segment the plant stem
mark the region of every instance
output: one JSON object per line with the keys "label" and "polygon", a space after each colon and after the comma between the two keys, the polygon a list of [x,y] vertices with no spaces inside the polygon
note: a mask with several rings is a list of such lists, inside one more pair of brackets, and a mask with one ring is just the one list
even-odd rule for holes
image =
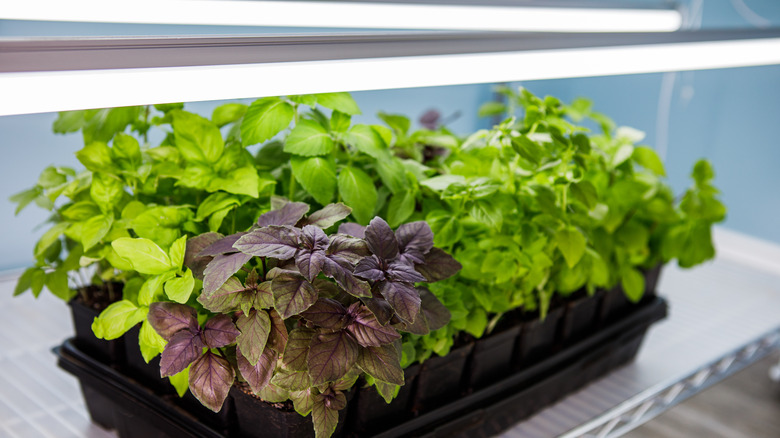
{"label": "plant stem", "polygon": [[291,169],[289,184],[289,189],[288,198],[291,202],[292,201],[294,200],[294,196],[296,183],[295,177]]}
{"label": "plant stem", "polygon": [[265,257],[261,257],[262,266],[263,270],[262,279],[264,282],[266,279],[267,268],[266,263],[266,259]]}

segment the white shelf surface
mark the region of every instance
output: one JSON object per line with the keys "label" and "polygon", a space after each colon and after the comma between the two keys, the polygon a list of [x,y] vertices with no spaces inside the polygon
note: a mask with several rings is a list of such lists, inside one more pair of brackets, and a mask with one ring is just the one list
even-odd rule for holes
{"label": "white shelf surface", "polygon": [[[780,336],[770,336],[780,331],[780,251],[776,247],[733,233],[718,229],[719,257],[713,262],[689,271],[668,266],[662,274],[658,292],[669,300],[669,318],[651,328],[635,362],[610,374],[505,432],[502,437],[547,437],[563,435],[590,422],[601,424],[617,418],[619,413],[616,409],[632,398],[644,410],[636,415],[637,421],[647,419],[736,369],[759,358],[763,353],[777,346]],[[117,436],[91,424],[75,377],[57,368],[51,348],[72,335],[69,308],[45,291],[37,301],[29,294],[12,298],[15,276],[0,277],[0,437],[20,438],[39,437],[111,438]],[[670,405],[643,403],[657,393],[667,396]],[[586,433],[584,429],[572,431],[569,436],[613,436]],[[705,365],[717,362],[720,367],[711,373]],[[763,338],[765,342],[757,348],[744,348]],[[724,360],[741,350],[735,361]],[[626,432],[628,427],[612,429],[614,433]],[[694,382],[684,386],[677,383],[685,379]]]}

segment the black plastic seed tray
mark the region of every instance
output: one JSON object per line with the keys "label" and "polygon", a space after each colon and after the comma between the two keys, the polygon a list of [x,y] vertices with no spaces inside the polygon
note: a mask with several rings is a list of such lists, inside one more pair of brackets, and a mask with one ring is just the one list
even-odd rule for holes
{"label": "black plastic seed tray", "polygon": [[[568,346],[549,357],[502,380],[406,421],[394,424],[387,430],[369,433],[361,431],[360,436],[395,437],[422,436],[426,437],[491,436],[526,418],[608,372],[630,361],[635,356],[650,325],[666,316],[668,304],[661,298],[654,298],[639,307],[629,315]],[[200,438],[218,438],[242,436],[234,421],[225,428],[218,430],[207,425],[178,404],[176,396],[160,395],[79,350],[71,341],[66,341],[54,350],[60,367],[79,378],[88,408],[94,421],[104,427],[117,430],[120,437],[169,438],[191,437]],[[223,414],[229,420],[234,410],[232,400],[229,396]],[[358,434],[346,428],[343,433],[347,436]],[[292,437],[298,435],[283,433],[279,436]]]}

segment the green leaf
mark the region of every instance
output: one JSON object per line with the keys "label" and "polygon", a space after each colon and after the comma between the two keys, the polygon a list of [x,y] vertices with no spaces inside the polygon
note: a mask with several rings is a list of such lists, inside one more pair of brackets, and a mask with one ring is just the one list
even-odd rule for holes
{"label": "green leaf", "polygon": [[411,126],[410,119],[402,115],[390,114],[380,112],[376,115],[382,120],[395,132],[397,137],[401,139],[405,137],[409,130]]}
{"label": "green leaf", "polygon": [[218,192],[210,195],[199,204],[194,220],[200,222],[204,220],[209,216],[219,210],[236,205],[240,205],[240,201],[238,197],[228,193]]}
{"label": "green leaf", "polygon": [[[162,353],[166,345],[166,341],[154,329],[149,322],[145,319],[142,324],[139,334],[139,344],[140,350],[145,362],[149,363],[153,358]],[[172,379],[179,374],[171,376]]]}
{"label": "green leaf", "polygon": [[218,106],[212,113],[211,121],[219,127],[221,127],[241,119],[247,111],[248,106],[238,103],[228,103]]}
{"label": "green leaf", "polygon": [[633,145],[629,144],[622,144],[617,150],[613,156],[612,155],[611,163],[614,168],[618,166],[633,156],[634,149]]}
{"label": "green leaf", "polygon": [[487,102],[480,106],[478,113],[478,117],[490,117],[503,115],[507,110],[506,105],[501,102],[494,102]]}
{"label": "green leaf", "polygon": [[369,125],[358,124],[351,127],[345,136],[345,141],[350,145],[354,147],[358,150],[376,159],[388,158],[387,149],[380,135]]}
{"label": "green leaf", "polygon": [[92,329],[95,335],[99,338],[108,340],[115,339],[121,336],[137,324],[145,320],[148,312],[148,308],[144,307],[139,308],[131,302],[127,300],[122,300],[108,306],[93,322]]}
{"label": "green leaf", "polygon": [[357,104],[348,92],[338,92],[336,93],[321,93],[315,95],[318,104],[327,108],[333,109],[349,115],[359,115],[361,112]]}
{"label": "green leaf", "polygon": [[442,210],[436,210],[427,215],[426,220],[430,226],[434,234],[434,244],[438,247],[448,247],[458,242],[461,238],[463,234],[463,228],[461,222],[458,217],[450,212]]}
{"label": "green leaf", "polygon": [[648,147],[640,146],[634,148],[633,157],[632,155],[633,160],[643,167],[660,176],[665,176],[666,174],[663,164],[661,160],[653,149]]}
{"label": "green leaf", "polygon": [[621,285],[626,296],[631,302],[636,303],[642,298],[645,286],[645,281],[643,276],[637,269],[629,268],[623,271],[621,281]]}
{"label": "green leaf", "polygon": [[166,273],[148,278],[142,285],[138,294],[138,304],[144,306],[148,306],[153,302],[159,301],[162,296],[164,283],[166,282],[176,275],[172,272],[166,272]]}
{"label": "green leaf", "polygon": [[452,185],[457,183],[461,184],[465,184],[466,181],[464,176],[460,175],[440,175],[426,180],[420,181],[420,185],[427,187],[435,191],[443,191]]}
{"label": "green leaf", "polygon": [[63,172],[59,171],[59,169],[53,166],[48,166],[40,175],[37,184],[45,189],[49,189],[54,187],[59,186],[67,182],[67,175]]}
{"label": "green leaf", "polygon": [[337,184],[336,169],[334,161],[330,158],[318,157],[302,158],[298,157],[294,157],[290,160],[293,175],[305,190],[319,203],[323,205],[327,204],[332,200]]}
{"label": "green leaf", "polygon": [[97,204],[101,211],[107,214],[111,212],[121,199],[124,193],[124,184],[118,179],[108,174],[102,173],[93,173],[92,184],[90,188],[90,194],[93,201]]}
{"label": "green leaf", "polygon": [[211,180],[208,185],[208,190],[213,191],[222,190],[230,193],[246,195],[255,198],[259,197],[259,189],[260,179],[254,167],[243,167],[230,171],[226,177],[218,177]]}
{"label": "green leaf", "polygon": [[42,270],[37,267],[30,267],[25,270],[19,278],[15,286],[13,296],[17,296],[22,294],[31,288],[31,280],[33,275],[35,275],[35,271]]}
{"label": "green leaf", "polygon": [[378,158],[375,164],[376,171],[379,175],[382,182],[393,194],[397,194],[406,191],[409,185],[408,182],[406,168],[399,159],[386,152],[383,157]]}
{"label": "green leaf", "polygon": [[414,212],[416,202],[415,201],[415,195],[413,191],[409,190],[404,192],[399,193],[392,196],[388,205],[387,212],[388,223],[393,229],[404,223]]}
{"label": "green leaf", "polygon": [[183,397],[187,391],[189,387],[189,373],[190,365],[182,371],[172,376],[168,377],[169,381],[176,391],[179,397]]}
{"label": "green leaf", "polygon": [[31,291],[34,297],[38,298],[44,286],[46,279],[45,271],[42,269],[38,269],[32,272],[30,280],[30,285]]}
{"label": "green leaf", "polygon": [[224,143],[218,127],[210,121],[198,115],[178,110],[170,112],[173,116],[173,121],[172,125],[174,130],[175,145],[186,161],[206,164],[215,163],[220,157],[224,149]]}
{"label": "green leaf", "polygon": [[75,290],[69,289],[67,271],[59,269],[47,274],[46,273],[45,284],[48,290],[54,295],[66,302],[71,300],[76,294]]}
{"label": "green leaf", "polygon": [[34,253],[35,257],[38,258],[42,257],[47,249],[57,241],[63,233],[71,224],[65,222],[61,222],[54,225],[48,230],[43,235],[39,240],[36,245]]}
{"label": "green leaf", "polygon": [[85,221],[93,217],[101,214],[100,210],[97,205],[90,201],[81,201],[71,205],[65,209],[61,211],[62,214],[65,219],[76,222]]}
{"label": "green leaf", "polygon": [[484,309],[478,308],[473,311],[469,313],[465,329],[468,333],[475,337],[479,338],[484,334],[488,324],[487,315]]}
{"label": "green leaf", "polygon": [[577,229],[571,228],[567,228],[558,232],[555,237],[558,248],[560,250],[564,257],[568,266],[572,268],[579,262],[585,252],[586,242],[585,237]]}
{"label": "green leaf", "polygon": [[80,150],[76,152],[77,159],[89,170],[95,172],[107,172],[111,173],[116,171],[111,156],[111,151],[107,144],[103,142],[93,142],[95,143],[90,143]]}
{"label": "green leaf", "polygon": [[711,181],[715,176],[714,171],[711,164],[706,160],[702,159],[702,160],[697,161],[692,172],[691,176],[695,181],[697,186],[702,186]]}
{"label": "green leaf", "polygon": [[171,279],[165,283],[164,288],[166,294],[168,298],[175,302],[183,304],[188,301],[194,288],[194,280],[192,272],[190,269],[186,269],[183,276]]}
{"label": "green leaf", "polygon": [[183,266],[186,248],[187,236],[182,236],[174,242],[171,246],[169,250],[169,255],[171,262],[171,266],[174,268],[182,268]]}
{"label": "green leaf", "polygon": [[404,385],[404,375],[400,365],[400,353],[396,348],[394,344],[389,344],[378,347],[361,347],[356,364],[365,372],[377,380],[398,385]]}
{"label": "green leaf", "polygon": [[333,141],[326,129],[316,122],[311,120],[302,120],[295,127],[287,138],[284,147],[284,152],[290,153],[303,156],[317,156],[330,154],[333,149]]}
{"label": "green leaf", "polygon": [[42,194],[42,190],[38,187],[33,187],[33,188],[19,192],[13,195],[9,199],[10,201],[18,204],[14,214],[17,215],[28,205]]}
{"label": "green leaf", "polygon": [[340,171],[338,178],[338,183],[339,193],[346,205],[352,208],[352,214],[360,224],[366,224],[372,219],[377,200],[377,192],[372,179],[364,172],[358,168],[350,167],[346,167]]}
{"label": "green leaf", "polygon": [[132,164],[133,169],[137,168],[142,163],[142,156],[140,146],[138,142],[134,137],[124,134],[118,134],[114,137],[112,152],[115,157],[121,160],[125,160]]}
{"label": "green leaf", "polygon": [[351,122],[351,116],[338,111],[334,110],[331,115],[330,124],[332,132],[338,132],[343,133],[349,130]]}
{"label": "green leaf", "polygon": [[112,242],[112,246],[119,256],[131,263],[134,269],[142,274],[155,275],[161,274],[174,268],[171,264],[170,258],[157,244],[150,240],[145,238],[120,238]]}
{"label": "green leaf", "polygon": [[52,129],[54,133],[63,134],[70,133],[79,131],[84,125],[86,121],[85,118],[86,111],[82,110],[72,111],[59,112],[57,118],[53,124]]}
{"label": "green leaf", "polygon": [[241,124],[241,130],[242,142],[244,146],[248,146],[266,141],[288,127],[294,118],[295,111],[292,105],[285,101],[277,97],[267,97],[254,101],[246,111]]}
{"label": "green leaf", "polygon": [[84,227],[81,238],[83,248],[86,252],[88,250],[100,242],[110,230],[113,223],[113,216],[97,215],[88,220],[84,223]]}

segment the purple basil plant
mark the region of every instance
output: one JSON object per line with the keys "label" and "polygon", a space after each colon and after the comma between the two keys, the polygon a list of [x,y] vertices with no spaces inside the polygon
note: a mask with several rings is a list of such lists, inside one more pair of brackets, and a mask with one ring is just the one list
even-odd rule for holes
{"label": "purple basil plant", "polygon": [[311,416],[317,436],[331,436],[338,421],[338,411],[346,406],[346,393],[361,375],[370,376],[377,384],[404,385],[404,376],[400,364],[401,331],[422,335],[445,326],[451,316],[441,302],[419,283],[440,281],[454,275],[462,267],[449,254],[433,246],[433,233],[425,221],[403,224],[394,232],[384,220],[376,216],[367,227],[351,223],[343,223],[331,236],[325,232],[352,212],[344,204],[331,204],[307,216],[308,204],[292,201],[261,216],[251,230],[227,236],[209,232],[188,240],[185,263],[203,283],[203,289],[193,306],[166,302],[152,303],[148,320],[167,343],[160,361],[162,377],[189,370],[189,389],[206,407],[218,412],[237,377],[259,396],[273,394],[275,399],[290,399],[298,413]]}

